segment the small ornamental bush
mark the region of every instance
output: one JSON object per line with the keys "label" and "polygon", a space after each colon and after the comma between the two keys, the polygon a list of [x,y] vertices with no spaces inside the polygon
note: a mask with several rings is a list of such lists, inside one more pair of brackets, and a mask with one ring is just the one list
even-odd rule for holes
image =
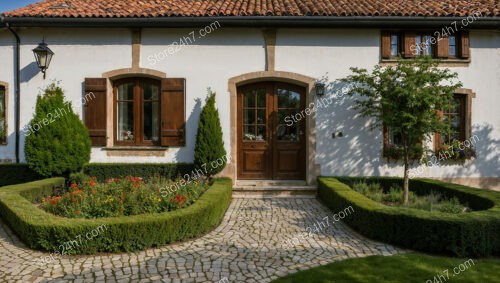
{"label": "small ornamental bush", "polygon": [[208,187],[203,182],[193,181],[188,184],[181,185],[177,185],[171,181],[158,178],[153,178],[146,183],[142,178],[129,176],[121,179],[109,179],[103,183],[97,183],[95,178],[84,177],[81,175],[72,176],[73,181],[67,191],[63,193],[57,193],[46,198],[42,198],[40,207],[49,212],[59,216],[73,218],[95,218],[124,216],[165,212],[187,207],[195,202]]}
{"label": "small ornamental bush", "polygon": [[218,111],[215,106],[215,93],[209,90],[208,98],[200,116],[196,140],[194,158],[194,163],[195,167],[202,170],[209,179],[223,170],[226,164],[226,152],[224,146],[222,130]]}
{"label": "small ornamental bush", "polygon": [[91,144],[88,131],[77,114],[74,113],[71,103],[64,100],[64,94],[61,88],[55,84],[52,84],[45,89],[44,93],[37,98],[36,108],[34,116],[26,130],[26,136],[25,149],[26,159],[29,167],[42,176],[66,176],[70,173],[80,171],[85,163],[89,162],[90,158]]}

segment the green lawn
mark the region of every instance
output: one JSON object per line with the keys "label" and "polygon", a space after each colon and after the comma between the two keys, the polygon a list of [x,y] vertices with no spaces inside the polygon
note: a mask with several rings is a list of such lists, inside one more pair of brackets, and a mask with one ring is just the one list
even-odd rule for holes
{"label": "green lawn", "polygon": [[[296,273],[277,280],[272,282],[280,283],[301,282],[322,283],[331,282],[340,283],[344,282],[348,283],[363,282],[371,283],[376,282],[417,282],[423,283],[464,282],[476,282],[480,283],[491,282],[500,282],[500,259],[496,258],[488,259],[473,259],[473,262],[466,263],[469,259],[454,258],[433,256],[415,253],[411,253],[393,256],[373,256],[336,262],[327,265]],[[454,274],[455,267],[458,274]],[[448,274],[444,271],[448,269]]]}

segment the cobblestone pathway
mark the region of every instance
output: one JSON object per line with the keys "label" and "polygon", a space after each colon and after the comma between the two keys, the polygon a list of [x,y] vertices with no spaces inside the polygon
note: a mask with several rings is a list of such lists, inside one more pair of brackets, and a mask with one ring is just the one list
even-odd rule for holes
{"label": "cobblestone pathway", "polygon": [[[51,262],[41,267],[37,260],[49,254],[30,250],[24,246],[4,223],[0,221],[0,282],[219,282],[268,282],[284,275],[342,259],[372,255],[389,255],[402,252],[392,246],[372,241],[358,235],[341,222],[334,222],[332,213],[315,199],[274,198],[275,199],[234,199],[222,223],[217,229],[198,239],[148,250],[143,252],[92,256],[67,256],[56,258]],[[315,225],[329,215],[329,226],[314,231]],[[286,241],[296,236],[294,241]]]}

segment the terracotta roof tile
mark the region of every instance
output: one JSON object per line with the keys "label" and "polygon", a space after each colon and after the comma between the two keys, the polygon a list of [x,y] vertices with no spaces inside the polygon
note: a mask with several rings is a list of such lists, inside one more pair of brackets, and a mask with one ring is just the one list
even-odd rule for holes
{"label": "terracotta roof tile", "polygon": [[105,1],[93,0],[46,0],[18,9],[3,14],[8,17],[84,17],[88,18],[95,17],[101,18],[124,17],[157,17],[192,16],[196,17],[207,16],[444,16],[467,16],[479,11],[484,17],[500,16],[500,7],[499,0],[363,0],[109,0]]}

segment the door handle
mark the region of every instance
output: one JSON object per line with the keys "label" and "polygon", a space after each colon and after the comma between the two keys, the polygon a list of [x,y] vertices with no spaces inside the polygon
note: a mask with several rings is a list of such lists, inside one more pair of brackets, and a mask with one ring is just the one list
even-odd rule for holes
{"label": "door handle", "polygon": [[252,143],[251,148],[256,148],[256,146],[257,145],[253,144]]}

